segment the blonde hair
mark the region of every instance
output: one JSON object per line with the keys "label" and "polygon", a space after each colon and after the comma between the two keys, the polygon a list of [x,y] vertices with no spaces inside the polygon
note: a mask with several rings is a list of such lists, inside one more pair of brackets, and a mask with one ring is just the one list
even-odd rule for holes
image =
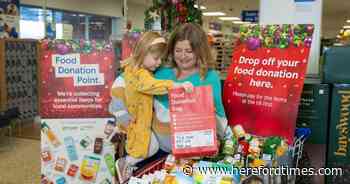
{"label": "blonde hair", "polygon": [[141,67],[146,56],[149,53],[156,57],[162,57],[166,54],[167,46],[166,42],[158,41],[161,38],[163,38],[159,33],[155,32],[147,32],[143,34],[142,34],[141,38],[138,40],[134,48],[133,47],[132,55],[124,61],[122,68],[123,67],[127,66],[125,65],[130,65],[134,67]]}
{"label": "blonde hair", "polygon": [[[214,59],[211,53],[211,50],[208,43],[208,39],[206,34],[203,30],[198,24],[190,23],[186,23],[176,28],[170,37],[168,44],[168,49],[167,56],[172,59],[170,64],[176,67],[176,63],[174,60],[174,52],[176,43],[180,41],[188,40],[195,55],[197,59],[197,63],[199,67],[199,73],[202,80],[205,78],[207,73],[209,69],[214,69],[215,65]],[[178,69],[178,76],[180,72]]]}

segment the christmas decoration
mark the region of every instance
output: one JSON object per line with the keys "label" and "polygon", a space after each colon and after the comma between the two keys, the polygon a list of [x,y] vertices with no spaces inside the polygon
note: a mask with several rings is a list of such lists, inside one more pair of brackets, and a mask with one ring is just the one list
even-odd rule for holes
{"label": "christmas decoration", "polygon": [[188,22],[192,22],[202,24],[202,20],[201,16],[202,16],[201,10],[194,7],[196,0],[153,0],[153,5],[145,11],[145,30],[152,30],[152,24],[160,19],[161,23],[162,30],[167,32],[171,32],[177,25],[182,24]]}
{"label": "christmas decoration", "polygon": [[250,37],[249,39],[248,37],[247,43],[248,49],[253,50],[255,50],[260,47],[260,43],[261,43],[259,38],[255,37]]}
{"label": "christmas decoration", "polygon": [[77,53],[81,52],[87,54],[91,53],[92,52],[101,52],[105,51],[108,52],[112,50],[113,49],[112,44],[111,42],[96,42],[95,40],[89,41],[85,41],[81,39],[79,43],[75,41],[71,40],[41,40],[41,48],[44,50],[55,50],[57,53],[62,55],[72,53]]}
{"label": "christmas decoration", "polygon": [[240,28],[240,41],[246,43],[248,50],[255,50],[261,47],[270,48],[280,48],[284,49],[290,46],[296,46],[294,47],[302,46],[311,47],[312,38],[311,36],[314,30],[314,26],[312,25],[268,25],[264,26],[252,25],[242,25]]}

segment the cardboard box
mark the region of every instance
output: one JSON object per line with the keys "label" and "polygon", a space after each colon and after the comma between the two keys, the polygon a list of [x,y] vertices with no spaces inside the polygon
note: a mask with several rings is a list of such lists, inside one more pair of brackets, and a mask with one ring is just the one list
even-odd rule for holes
{"label": "cardboard box", "polygon": [[316,144],[326,144],[327,138],[327,133],[329,113],[330,88],[330,84],[320,84],[320,81],[315,80],[311,81],[306,79],[304,86],[299,106],[299,110],[297,120],[297,127],[304,127],[311,128],[312,133],[310,138],[306,142]]}
{"label": "cardboard box", "polygon": [[331,106],[330,122],[329,137],[328,145],[327,162],[334,164],[341,164],[350,165],[350,149],[349,151],[350,143],[349,135],[350,121],[350,84],[335,84],[332,91]]}
{"label": "cardboard box", "polygon": [[349,73],[350,64],[349,60],[350,56],[350,47],[330,47],[330,48],[326,50],[324,54],[323,63],[321,63],[321,70],[322,82],[325,83],[350,83],[350,71]]}

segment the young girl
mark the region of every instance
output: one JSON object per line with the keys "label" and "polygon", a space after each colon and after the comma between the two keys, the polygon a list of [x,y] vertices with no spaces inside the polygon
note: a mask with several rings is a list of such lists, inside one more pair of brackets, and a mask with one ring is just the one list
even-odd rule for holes
{"label": "young girl", "polygon": [[179,84],[169,80],[158,80],[153,77],[153,72],[161,65],[161,58],[166,51],[166,44],[165,39],[155,32],[146,32],[137,43],[133,51],[132,56],[125,61],[123,65],[124,71],[123,75],[125,82],[125,103],[127,110],[131,117],[132,122],[127,125],[127,139],[126,150],[128,155],[117,160],[116,164],[117,172],[120,183],[127,181],[131,175],[129,167],[151,156],[157,152],[159,148],[158,142],[151,130],[151,126],[153,110],[153,95],[167,94],[170,89],[176,87],[183,87],[187,92],[191,91],[193,87],[191,83],[185,83]]}

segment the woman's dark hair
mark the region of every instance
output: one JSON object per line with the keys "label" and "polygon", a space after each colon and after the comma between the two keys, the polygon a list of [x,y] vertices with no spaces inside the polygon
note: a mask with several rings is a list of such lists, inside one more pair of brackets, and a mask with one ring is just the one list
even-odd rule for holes
{"label": "woman's dark hair", "polygon": [[214,68],[215,65],[214,62],[208,42],[208,39],[206,34],[200,25],[192,23],[188,23],[181,25],[174,30],[169,39],[168,43],[168,47],[167,56],[172,59],[171,63],[176,65],[173,58],[176,43],[180,41],[183,41],[188,40],[195,55],[196,56],[199,68],[199,72],[202,79],[205,78],[207,72],[209,68]]}

